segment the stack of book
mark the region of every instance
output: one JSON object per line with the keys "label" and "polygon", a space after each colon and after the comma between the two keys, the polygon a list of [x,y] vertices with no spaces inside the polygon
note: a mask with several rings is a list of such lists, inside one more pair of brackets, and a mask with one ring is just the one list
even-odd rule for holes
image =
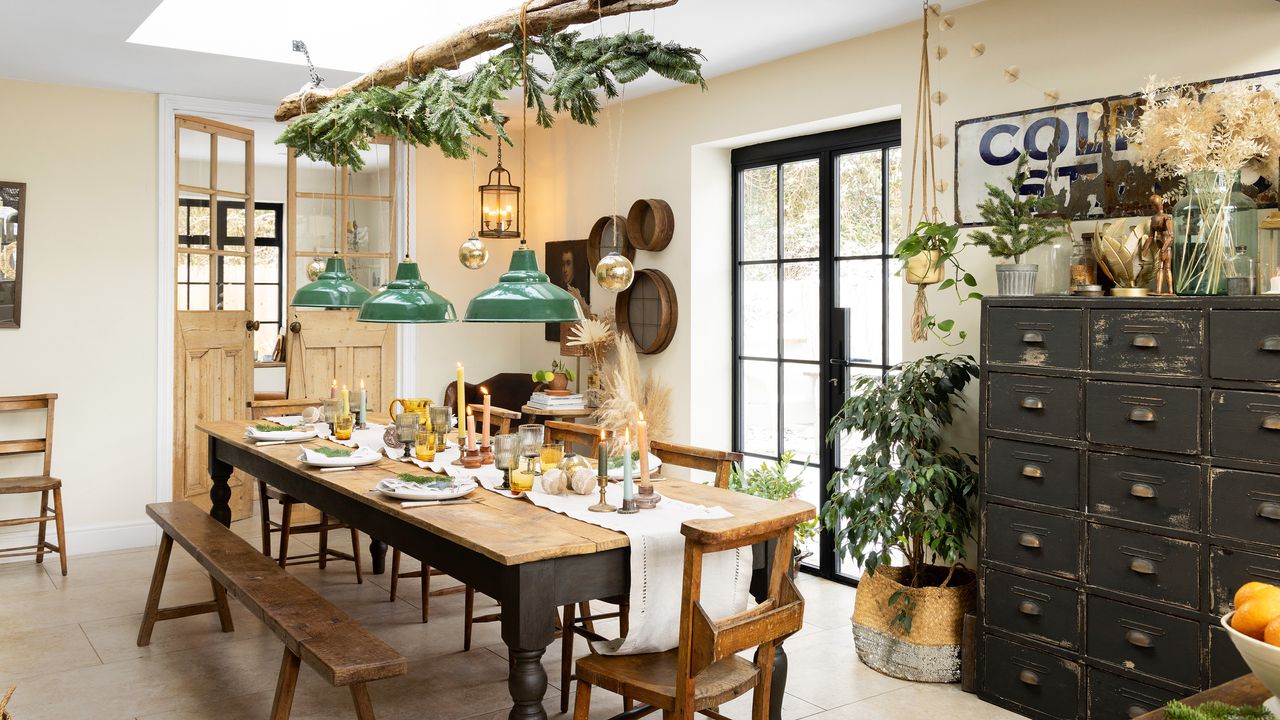
{"label": "stack of book", "polygon": [[580,410],[587,408],[583,394],[552,395],[542,392],[534,392],[530,398],[529,405],[540,410],[557,411]]}

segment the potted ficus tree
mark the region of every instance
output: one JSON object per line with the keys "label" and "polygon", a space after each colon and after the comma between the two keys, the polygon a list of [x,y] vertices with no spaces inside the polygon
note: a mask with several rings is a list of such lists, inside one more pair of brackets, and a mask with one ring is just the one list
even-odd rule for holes
{"label": "potted ficus tree", "polygon": [[1012,259],[1012,263],[1001,264],[996,266],[998,294],[1002,296],[1031,296],[1035,294],[1038,265],[1021,263],[1023,255],[1033,249],[1049,243],[1066,234],[1066,220],[1054,214],[1060,210],[1056,198],[1046,195],[1023,195],[1021,190],[1027,178],[1027,156],[1024,152],[1018,159],[1013,175],[1008,177],[1008,189],[986,184],[988,198],[978,206],[980,215],[991,230],[974,230],[969,237],[972,244],[985,247],[991,256],[998,259]]}
{"label": "potted ficus tree", "polygon": [[973,533],[976,515],[974,504],[978,485],[976,458],[947,445],[943,435],[963,405],[963,389],[979,372],[972,357],[933,355],[892,367],[885,377],[863,376],[854,381],[850,394],[828,430],[829,443],[845,433],[862,440],[862,446],[830,480],[830,497],[822,512],[823,524],[834,532],[838,551],[849,554],[864,570],[855,599],[853,630],[858,657],[871,668],[891,676],[915,681],[954,682],[959,678],[962,617],[974,607],[976,591],[974,574],[958,564]]}

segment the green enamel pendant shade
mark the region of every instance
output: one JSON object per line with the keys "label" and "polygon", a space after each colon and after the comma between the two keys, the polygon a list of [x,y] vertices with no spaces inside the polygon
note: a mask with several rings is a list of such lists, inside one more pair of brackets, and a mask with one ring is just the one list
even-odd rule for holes
{"label": "green enamel pendant shade", "polygon": [[356,282],[347,271],[345,261],[336,255],[328,258],[324,270],[315,281],[298,289],[290,302],[292,307],[310,307],[332,309],[345,309],[358,308],[373,295],[370,291]]}
{"label": "green enamel pendant shade", "polygon": [[362,322],[385,323],[437,323],[454,322],[458,320],[453,304],[445,298],[431,290],[421,278],[418,264],[405,259],[398,264],[395,278],[386,288],[369,299],[361,307],[358,320]]}
{"label": "green enamel pendant shade", "polygon": [[570,322],[583,320],[582,310],[575,298],[566,291],[551,283],[548,276],[539,270],[535,252],[522,245],[514,251],[508,271],[502,275],[496,285],[480,293],[471,300],[466,311],[465,322],[531,323]]}

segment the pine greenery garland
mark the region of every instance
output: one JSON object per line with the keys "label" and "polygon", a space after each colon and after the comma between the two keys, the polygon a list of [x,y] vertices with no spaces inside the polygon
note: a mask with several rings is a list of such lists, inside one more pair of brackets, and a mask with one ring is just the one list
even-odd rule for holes
{"label": "pine greenery garland", "polygon": [[[393,88],[378,86],[344,95],[295,120],[276,141],[315,161],[341,165],[359,171],[364,165],[361,153],[375,136],[386,136],[426,147],[437,146],[446,157],[462,159],[473,153],[486,154],[474,140],[493,138],[485,126],[492,126],[500,141],[512,143],[502,126],[506,118],[495,106],[508,92],[521,84],[522,39],[518,27],[503,37],[509,45],[478,65],[469,75],[455,75],[438,68]],[[706,85],[700,69],[705,58],[699,49],[655,40],[649,33],[640,30],[602,37],[585,37],[573,30],[528,37],[528,53],[526,106],[534,111],[538,126],[552,127],[555,113],[565,112],[577,123],[595,126],[601,107],[598,91],[608,98],[618,97],[620,86],[653,72],[680,83]],[[550,61],[551,73],[539,69],[534,62],[540,55]]]}
{"label": "pine greenery garland", "polygon": [[988,197],[978,206],[981,217],[991,230],[974,230],[969,237],[972,244],[985,247],[993,258],[1012,258],[1015,263],[1021,263],[1022,255],[1065,234],[1065,219],[1046,216],[1058,210],[1057,201],[1049,195],[1021,198],[1020,189],[1027,176],[1027,156],[1024,152],[1019,158],[1013,175],[1008,178],[1009,190],[986,183]]}

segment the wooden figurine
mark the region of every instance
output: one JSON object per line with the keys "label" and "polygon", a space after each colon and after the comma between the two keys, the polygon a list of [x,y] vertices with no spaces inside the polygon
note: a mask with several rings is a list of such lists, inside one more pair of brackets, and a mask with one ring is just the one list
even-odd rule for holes
{"label": "wooden figurine", "polygon": [[[1156,209],[1156,214],[1152,216],[1150,224],[1150,246],[1154,252],[1158,254],[1159,268],[1157,272],[1155,295],[1173,295],[1172,263],[1173,219],[1171,215],[1165,212],[1165,201],[1160,194],[1153,194],[1150,199]],[[1165,288],[1166,282],[1168,286],[1167,292]]]}

